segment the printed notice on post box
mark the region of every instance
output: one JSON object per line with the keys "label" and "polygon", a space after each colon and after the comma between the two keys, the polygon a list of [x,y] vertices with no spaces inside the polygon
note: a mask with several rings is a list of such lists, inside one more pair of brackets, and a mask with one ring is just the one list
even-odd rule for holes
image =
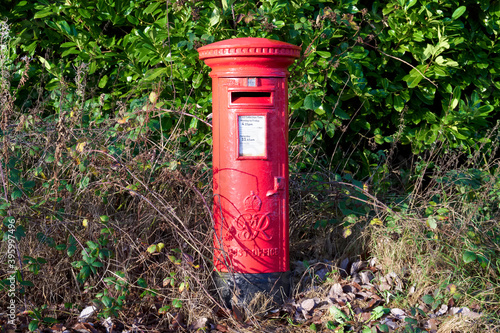
{"label": "printed notice on post box", "polygon": [[239,156],[260,156],[264,157],[266,154],[266,117],[264,116],[247,115],[238,117],[239,139]]}

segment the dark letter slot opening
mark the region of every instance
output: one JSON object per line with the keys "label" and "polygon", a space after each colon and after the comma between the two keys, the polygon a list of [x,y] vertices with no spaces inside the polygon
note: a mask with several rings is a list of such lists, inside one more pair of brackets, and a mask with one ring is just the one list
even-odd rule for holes
{"label": "dark letter slot opening", "polygon": [[272,96],[271,92],[243,92],[240,91],[236,92],[231,92],[231,103],[244,104],[272,104]]}

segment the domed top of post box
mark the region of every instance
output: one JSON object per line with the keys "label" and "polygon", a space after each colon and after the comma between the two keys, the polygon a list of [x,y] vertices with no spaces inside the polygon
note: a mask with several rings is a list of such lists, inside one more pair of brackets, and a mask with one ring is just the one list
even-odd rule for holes
{"label": "domed top of post box", "polygon": [[273,77],[284,77],[288,75],[288,68],[300,54],[301,48],[297,46],[284,42],[262,38],[235,38],[221,41],[204,46],[198,49],[200,59],[204,60],[205,63],[212,68],[211,77],[256,77],[260,76]]}

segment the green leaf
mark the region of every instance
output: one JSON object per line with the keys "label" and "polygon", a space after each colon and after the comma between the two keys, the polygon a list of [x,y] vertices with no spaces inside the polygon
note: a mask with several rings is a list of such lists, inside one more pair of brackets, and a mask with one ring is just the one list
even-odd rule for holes
{"label": "green leaf", "polygon": [[410,0],[408,4],[406,6],[405,10],[407,10],[413,6],[417,3],[417,0]]}
{"label": "green leaf", "polygon": [[379,330],[384,333],[386,333],[390,332],[388,325],[384,324],[378,324],[377,326],[378,330]]}
{"label": "green leaf", "polygon": [[235,0],[222,0],[222,2],[223,10],[225,11],[232,5]]}
{"label": "green leaf", "polygon": [[331,53],[326,51],[317,51],[315,52],[323,58],[329,58],[331,57]]}
{"label": "green leaf", "polygon": [[382,306],[378,306],[372,310],[372,314],[371,315],[370,320],[377,320],[379,319],[386,314],[390,312],[390,309],[385,308]]}
{"label": "green leaf", "polygon": [[149,70],[145,76],[145,80],[148,81],[154,80],[157,77],[166,73],[168,69],[166,68],[154,68],[156,69]]}
{"label": "green leaf", "polygon": [[24,286],[33,287],[34,287],[34,283],[32,281],[24,280],[25,281],[21,281],[20,284]]}
{"label": "green leaf", "polygon": [[425,295],[422,297],[422,301],[427,304],[429,305],[433,303],[435,300],[433,296],[429,295]]}
{"label": "green leaf", "polygon": [[466,10],[466,6],[460,6],[453,12],[452,16],[452,20],[455,20],[462,16],[465,12]]}
{"label": "green leaf", "polygon": [[324,110],[323,106],[321,106],[314,110],[314,111],[316,114],[321,115],[325,114],[325,110]]}
{"label": "green leaf", "polygon": [[469,251],[464,251],[463,254],[463,260],[465,264],[471,263],[477,259],[477,255],[473,252]]}
{"label": "green leaf", "polygon": [[51,70],[51,66],[49,62],[47,60],[40,56],[38,56],[38,58],[40,61],[49,72]]}
{"label": "green leaf", "polygon": [[484,113],[486,114],[494,110],[494,107],[490,105],[484,105],[480,107],[477,110],[478,112],[482,114]]}
{"label": "green leaf", "polygon": [[394,95],[393,101],[394,103],[394,109],[399,112],[401,112],[404,108],[404,102],[403,98],[399,95]]}
{"label": "green leaf", "polygon": [[11,194],[11,198],[13,201],[21,197],[22,197],[23,194],[21,190],[17,189],[15,189]]}
{"label": "green leaf", "polygon": [[94,267],[98,267],[99,268],[103,267],[103,263],[96,261],[92,263],[93,268]]}
{"label": "green leaf", "polygon": [[335,306],[331,306],[329,309],[330,314],[334,319],[336,321],[341,324],[344,322],[349,320],[347,316],[347,315],[343,314],[345,313],[339,309]]}
{"label": "green leaf", "polygon": [[201,73],[199,73],[195,75],[192,82],[192,85],[194,89],[198,89],[202,83],[203,81],[203,74]]}
{"label": "green leaf", "polygon": [[172,302],[173,307],[177,308],[181,308],[183,304],[182,305],[182,301],[178,299],[174,299]]}
{"label": "green leaf", "polygon": [[38,329],[39,321],[35,319],[30,322],[28,327],[29,331],[33,331],[32,332]]}
{"label": "green leaf", "polygon": [[454,88],[453,93],[451,104],[451,109],[454,110],[457,106],[459,103],[461,96],[461,88],[462,87],[458,86]]}
{"label": "green leaf", "polygon": [[23,186],[25,189],[29,189],[33,188],[36,184],[35,181],[26,181],[23,185]]}
{"label": "green leaf", "polygon": [[321,101],[317,96],[313,95],[307,95],[304,101],[304,106],[306,109],[315,110],[321,106]]}
{"label": "green leaf", "polygon": [[218,24],[220,19],[220,12],[219,8],[215,7],[213,11],[210,18],[210,26],[214,26]]}
{"label": "green leaf", "polygon": [[66,186],[65,186],[68,191],[68,192],[73,193],[74,191],[73,186],[70,184],[66,184]]}
{"label": "green leaf", "polygon": [[103,295],[101,302],[102,300],[102,302],[106,308],[111,308],[113,305],[113,299],[106,295],[104,297]]}
{"label": "green leaf", "polygon": [[92,250],[98,249],[99,247],[100,246],[96,243],[92,241],[87,241],[86,243],[88,247]]}
{"label": "green leaf", "polygon": [[339,118],[343,120],[349,120],[350,118],[350,116],[344,111],[339,107],[337,107],[334,112],[335,115]]}
{"label": "green leaf", "polygon": [[154,12],[158,7],[161,3],[162,2],[156,1],[158,2],[153,2],[148,5],[148,6],[144,11],[145,14],[150,14]]}
{"label": "green leaf", "polygon": [[416,69],[412,69],[409,74],[410,75],[405,76],[403,79],[407,82],[408,88],[412,88],[416,87],[423,78],[423,77]]}
{"label": "green leaf", "polygon": [[46,323],[50,324],[57,323],[57,319],[56,319],[52,317],[45,317],[44,316],[43,321]]}
{"label": "green leaf", "polygon": [[170,306],[168,305],[161,307],[158,311],[159,314],[163,314],[167,313],[170,308]]}
{"label": "green leaf", "polygon": [[49,7],[37,12],[34,16],[35,19],[42,18],[46,17],[52,14],[53,14],[52,9],[53,8]]}
{"label": "green leaf", "polygon": [[418,325],[418,321],[415,319],[414,318],[406,317],[404,321],[411,324]]}
{"label": "green leaf", "polygon": [[326,326],[327,329],[332,330],[336,330],[337,327],[333,321],[328,321],[325,326]]}
{"label": "green leaf", "polygon": [[100,80],[98,84],[99,88],[104,88],[106,85],[108,81],[108,79],[109,79],[107,75],[104,75]]}
{"label": "green leaf", "polygon": [[82,189],[84,189],[89,186],[90,178],[88,176],[86,176],[81,180],[80,184],[80,188]]}

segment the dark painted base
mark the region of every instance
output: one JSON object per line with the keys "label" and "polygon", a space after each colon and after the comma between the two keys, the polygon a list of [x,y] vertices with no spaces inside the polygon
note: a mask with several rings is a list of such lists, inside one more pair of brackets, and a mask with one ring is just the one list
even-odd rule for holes
{"label": "dark painted base", "polygon": [[220,296],[224,304],[227,308],[231,308],[231,305],[236,301],[238,305],[248,305],[258,292],[264,293],[272,297],[274,302],[281,305],[290,295],[291,289],[291,271],[286,272],[264,273],[256,274],[238,273],[214,272],[214,280]]}

